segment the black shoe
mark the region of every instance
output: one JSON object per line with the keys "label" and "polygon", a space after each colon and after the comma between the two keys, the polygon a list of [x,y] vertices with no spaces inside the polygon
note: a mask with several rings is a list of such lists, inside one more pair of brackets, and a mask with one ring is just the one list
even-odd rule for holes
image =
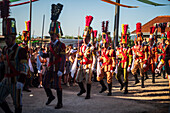
{"label": "black shoe", "polygon": [[22,108],[20,106],[19,108],[15,108],[15,113],[22,113]]}
{"label": "black shoe", "polygon": [[49,97],[47,103],[46,101],[46,105],[48,105],[55,99],[54,95],[53,97]]}
{"label": "black shoe", "polygon": [[86,90],[82,90],[76,95],[79,96],[86,92]]}
{"label": "black shoe", "polygon": [[101,91],[98,93],[102,93],[107,90],[107,87],[102,87]]}
{"label": "black shoe", "polygon": [[58,103],[55,107],[55,109],[59,109],[63,107],[63,104],[61,102],[59,105]]}
{"label": "black shoe", "polygon": [[141,88],[145,88],[144,83],[144,76],[142,76],[141,79]]}
{"label": "black shoe", "polygon": [[124,84],[121,84],[120,90],[122,90],[124,86]]}
{"label": "black shoe", "polygon": [[135,81],[135,84],[137,84],[141,81],[137,80],[139,81]]}
{"label": "black shoe", "polygon": [[88,95],[84,98],[86,99],[90,99],[90,95]]}
{"label": "black shoe", "polygon": [[85,99],[90,99],[91,86],[91,84],[87,84],[87,93]]}
{"label": "black shoe", "polygon": [[78,82],[79,88],[80,86],[80,92],[76,95],[79,96],[86,92],[85,88],[84,87],[83,82]]}
{"label": "black shoe", "polygon": [[152,76],[152,83],[155,83],[155,73],[153,73]]}
{"label": "black shoe", "polygon": [[112,93],[109,92],[107,95],[108,96],[112,96]]}
{"label": "black shoe", "polygon": [[149,79],[148,74],[145,79],[145,80]]}
{"label": "black shoe", "polygon": [[128,94],[128,90],[126,90],[125,89],[124,94]]}
{"label": "black shoe", "polygon": [[23,87],[23,91],[30,92],[31,92],[31,90],[24,88]]}

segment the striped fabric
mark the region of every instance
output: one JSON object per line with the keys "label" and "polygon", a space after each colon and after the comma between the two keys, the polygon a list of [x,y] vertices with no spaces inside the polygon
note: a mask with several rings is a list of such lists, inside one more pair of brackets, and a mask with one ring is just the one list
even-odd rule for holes
{"label": "striped fabric", "polygon": [[[16,77],[11,77],[7,78],[5,77],[0,84],[0,102],[3,102],[8,95],[11,94],[12,100],[13,98],[13,103],[17,108],[22,106],[22,89],[17,89],[16,84],[18,80],[21,77],[19,76],[14,76]],[[28,60],[25,57],[26,57],[26,53],[25,56],[24,58],[24,51],[25,52],[23,48],[19,47],[18,47],[17,43],[13,48],[13,49],[11,53],[13,52],[13,54],[8,54],[9,56],[9,60],[11,64],[12,65],[16,68],[15,69],[21,73],[23,73],[27,74],[28,68],[29,70],[28,64],[27,62],[23,62],[23,59],[24,60]],[[6,67],[5,65],[6,69],[8,67],[7,63],[5,63]],[[11,69],[9,72],[11,72],[8,74],[12,74],[12,73]],[[10,60],[13,59],[15,60]],[[21,60],[22,62],[20,62]]]}

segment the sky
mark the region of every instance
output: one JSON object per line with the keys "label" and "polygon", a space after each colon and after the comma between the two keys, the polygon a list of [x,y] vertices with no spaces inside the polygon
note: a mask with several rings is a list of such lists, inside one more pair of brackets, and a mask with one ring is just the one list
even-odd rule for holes
{"label": "sky", "polygon": [[[64,34],[64,36],[78,36],[78,30],[80,26],[80,31],[79,35],[82,36],[83,34],[83,30],[85,26],[85,19],[86,15],[90,15],[94,17],[91,26],[92,26],[94,30],[98,30],[98,34],[101,33],[102,29],[101,27],[102,21],[109,21],[109,30],[111,33],[112,38],[113,36],[114,24],[115,6],[104,2],[100,0],[40,0],[36,2],[33,2],[32,6],[32,35],[37,36],[42,36],[43,15],[45,15],[45,17],[44,36],[49,36],[48,32],[51,20],[50,21],[51,15],[51,5],[54,4],[60,3],[64,5],[63,9],[60,15],[59,20],[61,22],[61,26]],[[120,7],[120,11],[119,32],[120,35],[121,31],[121,24],[129,24],[130,30],[131,31],[135,30],[136,28],[136,23],[141,21],[142,25],[143,25],[154,18],[158,16],[165,15],[170,15],[170,5],[166,6],[154,6],[142,3],[136,0],[120,0],[120,3],[133,6],[139,6],[139,8],[128,8]],[[18,33],[24,31],[22,30],[26,30],[25,25],[25,21],[29,21],[29,4],[24,5],[12,7],[11,6],[10,13],[10,17],[16,19],[17,31]],[[151,0],[151,1],[159,3],[168,4],[170,4],[170,1],[166,0]],[[24,2],[29,0],[22,0],[14,3]],[[2,29],[1,25],[0,29]],[[117,0],[112,0],[115,1]]]}

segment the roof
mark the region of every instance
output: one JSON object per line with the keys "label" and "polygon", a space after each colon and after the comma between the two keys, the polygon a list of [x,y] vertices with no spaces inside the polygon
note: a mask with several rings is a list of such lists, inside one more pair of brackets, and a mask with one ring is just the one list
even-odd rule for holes
{"label": "roof", "polygon": [[[170,15],[167,15],[163,16],[158,16],[146,23],[142,26],[142,32],[145,33],[150,33],[150,27],[151,27],[156,23],[170,22]],[[165,32],[170,31],[170,27],[166,27]],[[136,34],[136,30],[135,30],[130,33],[132,34]],[[160,27],[159,29],[158,27],[158,33],[162,32],[161,31]]]}

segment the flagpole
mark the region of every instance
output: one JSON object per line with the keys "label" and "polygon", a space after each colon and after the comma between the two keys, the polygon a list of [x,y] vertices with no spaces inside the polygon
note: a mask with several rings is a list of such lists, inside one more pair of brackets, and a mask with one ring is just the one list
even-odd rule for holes
{"label": "flagpole", "polygon": [[30,54],[31,52],[31,29],[32,17],[32,0],[30,0],[30,32],[29,30],[30,34],[30,41],[29,45],[30,49]]}

